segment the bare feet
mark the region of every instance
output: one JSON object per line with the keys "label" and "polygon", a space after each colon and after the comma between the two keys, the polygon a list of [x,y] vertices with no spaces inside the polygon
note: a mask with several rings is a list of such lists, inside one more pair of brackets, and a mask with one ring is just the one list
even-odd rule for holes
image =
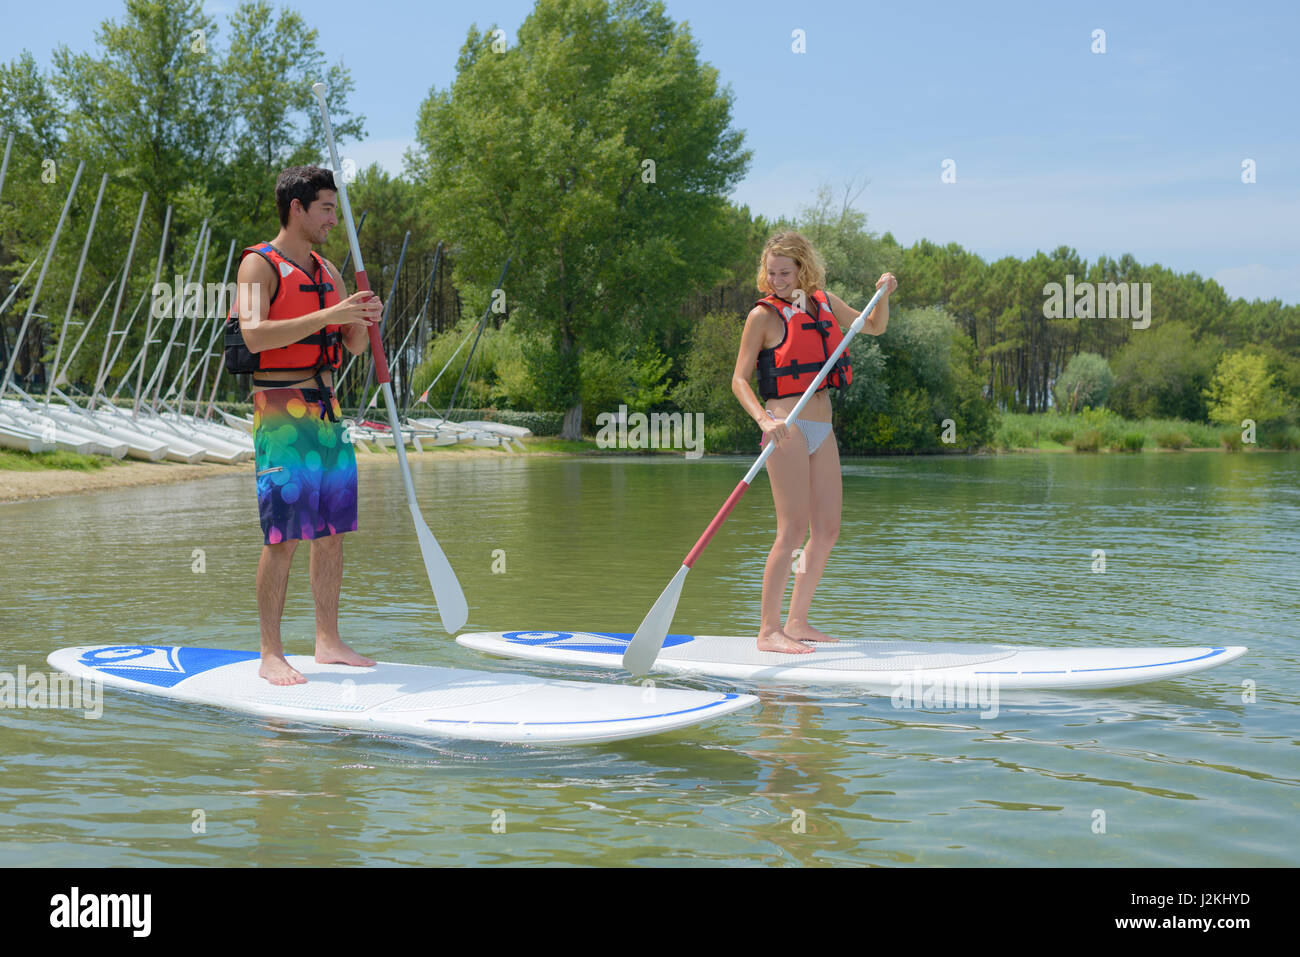
{"label": "bare feet", "polygon": [[793,654],[803,654],[812,653],[814,649],[792,638],[781,630],[773,630],[759,635],[757,642],[758,650],[763,651]]}
{"label": "bare feet", "polygon": [[306,683],[307,679],[299,672],[287,663],[286,658],[281,655],[262,654],[262,662],[259,668],[259,676],[269,681],[272,685],[285,686]]}
{"label": "bare feet", "polygon": [[328,640],[317,636],[315,659],[318,663],[334,663],[360,667],[368,667],[375,666],[376,662],[357,653],[339,639]]}
{"label": "bare feet", "polygon": [[792,638],[801,641],[828,642],[836,642],[840,639],[831,637],[805,622],[801,623],[788,621],[784,628],[784,633]]}

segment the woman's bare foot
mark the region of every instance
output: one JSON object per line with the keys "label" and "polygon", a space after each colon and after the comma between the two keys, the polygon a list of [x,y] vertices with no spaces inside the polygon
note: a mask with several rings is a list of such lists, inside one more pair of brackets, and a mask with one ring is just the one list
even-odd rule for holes
{"label": "woman's bare foot", "polygon": [[319,663],[335,663],[359,667],[368,667],[375,666],[376,662],[357,653],[339,639],[330,640],[317,637],[315,659]]}
{"label": "woman's bare foot", "polygon": [[803,644],[799,641],[793,639],[779,629],[760,634],[757,641],[758,650],[763,651],[793,654],[803,654],[812,653],[814,649]]}
{"label": "woman's bare foot", "polygon": [[784,628],[784,633],[794,639],[800,641],[829,642],[837,642],[839,639],[827,635],[805,622],[801,623],[788,621]]}
{"label": "woman's bare foot", "polygon": [[258,672],[259,676],[269,681],[272,685],[285,686],[306,683],[307,679],[289,664],[284,656],[263,653],[260,667]]}

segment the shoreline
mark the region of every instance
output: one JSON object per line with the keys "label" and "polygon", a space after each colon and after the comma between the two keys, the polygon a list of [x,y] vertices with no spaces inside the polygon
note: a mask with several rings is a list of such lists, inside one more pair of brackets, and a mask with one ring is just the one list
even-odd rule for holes
{"label": "shoreline", "polygon": [[[179,463],[127,461],[114,463],[94,471],[67,469],[16,470],[0,469],[0,506],[51,498],[127,488],[144,487],[239,474],[253,475],[254,467],[252,459],[236,465],[209,463],[189,465]],[[1109,452],[1079,453],[1063,446],[1059,449],[1023,449],[953,453],[972,456],[1041,454],[1126,455],[1184,453],[1210,453],[1227,454],[1229,450],[1221,448],[1153,449],[1138,453]],[[420,452],[407,449],[407,460],[419,462],[480,458],[507,454],[491,448],[458,447],[454,450],[430,449]],[[589,455],[627,454],[627,450],[572,451],[538,450],[513,454],[528,457],[578,457]],[[398,463],[395,454],[374,453],[357,455],[358,469]],[[1251,449],[1237,454],[1279,451],[1272,449]],[[656,454],[679,455],[674,451],[664,450]],[[846,456],[846,461],[866,457]]]}
{"label": "shoreline", "polygon": [[[181,463],[122,460],[93,471],[83,471],[75,469],[0,470],[0,506],[30,501],[111,490],[152,486],[241,474],[253,479],[255,468],[252,459],[238,464],[203,463],[191,465]],[[435,461],[504,454],[489,448],[465,448],[454,451],[432,449],[417,453],[407,449],[407,459],[415,461]],[[358,454],[358,468],[389,462],[397,464],[396,454]],[[535,452],[534,455],[565,455],[558,452]]]}

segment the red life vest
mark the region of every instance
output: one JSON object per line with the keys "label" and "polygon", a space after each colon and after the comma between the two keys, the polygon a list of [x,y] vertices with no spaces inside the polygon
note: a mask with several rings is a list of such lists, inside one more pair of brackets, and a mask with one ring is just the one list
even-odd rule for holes
{"label": "red life vest", "polygon": [[[760,350],[757,361],[760,394],[764,400],[802,395],[844,337],[824,291],[818,290],[810,298],[817,318],[797,309],[791,303],[772,294],[756,303],[774,310],[782,319],[786,329],[782,340],[773,348]],[[844,388],[852,382],[851,363],[846,349],[819,388],[819,392],[827,387]]]}
{"label": "red life vest", "polygon": [[[251,353],[246,349],[238,323],[238,303],[235,303],[227,320],[226,347],[228,368],[237,373],[270,370],[305,370],[317,376],[325,368],[337,370],[342,364],[341,325],[330,325],[286,346]],[[252,253],[262,256],[271,266],[276,276],[276,286],[267,315],[269,321],[298,318],[323,309],[341,301],[321,256],[311,251],[313,274],[309,276],[303,267],[284,256],[268,242],[243,249],[240,259]]]}

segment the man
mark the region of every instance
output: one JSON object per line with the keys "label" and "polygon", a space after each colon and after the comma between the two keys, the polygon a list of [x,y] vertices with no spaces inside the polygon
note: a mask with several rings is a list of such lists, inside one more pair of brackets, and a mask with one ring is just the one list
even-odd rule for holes
{"label": "man", "polygon": [[[292,559],[299,540],[310,540],[310,581],[316,609],[315,661],[367,667],[376,663],[352,650],[339,636],[337,618],[342,569],[342,535],[357,528],[356,455],[341,423],[339,405],[332,391],[333,374],[341,365],[343,347],[357,355],[368,349],[368,328],[380,320],[383,306],[372,292],[359,292],[343,300],[344,282],[337,268],[313,251],[337,224],[335,183],[331,172],[313,165],[284,169],[275,187],[281,229],[273,241],[244,249],[239,268],[238,328],[243,338],[243,368],[257,367],[252,381],[257,492],[265,545],[259,562],[257,580],[262,662],[258,674],[276,686],[306,683],[306,678],[285,660],[280,627]],[[227,340],[227,357],[240,346],[232,328]]]}

